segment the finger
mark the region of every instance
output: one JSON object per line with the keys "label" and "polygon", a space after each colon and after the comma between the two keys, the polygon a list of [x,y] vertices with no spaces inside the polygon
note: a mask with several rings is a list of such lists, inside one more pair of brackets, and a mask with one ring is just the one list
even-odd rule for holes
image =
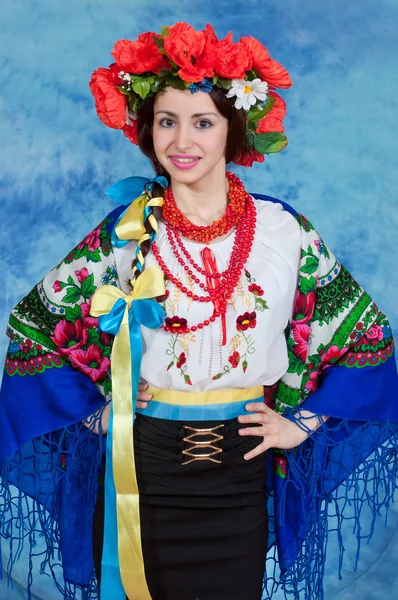
{"label": "finger", "polygon": [[148,404],[147,402],[137,401],[136,407],[140,409],[143,409],[147,408]]}
{"label": "finger", "polygon": [[267,443],[263,442],[258,445],[258,446],[248,453],[244,455],[244,460],[249,460],[265,452],[265,451],[269,449],[269,445]]}
{"label": "finger", "polygon": [[141,382],[139,383],[139,387],[138,389],[142,391],[147,389],[148,388],[148,384],[145,382]]}
{"label": "finger", "polygon": [[264,431],[263,427],[252,427],[248,428],[243,428],[238,430],[239,434],[239,435],[246,436],[259,436],[264,437]]}
{"label": "finger", "polygon": [[250,403],[245,406],[245,410],[246,410],[250,412],[258,412],[262,413],[273,412],[264,402],[257,402],[253,403]]}
{"label": "finger", "polygon": [[242,415],[238,416],[238,421],[241,423],[264,423],[266,418],[265,414],[257,413],[256,414],[246,415]]}
{"label": "finger", "polygon": [[137,396],[137,400],[148,402],[149,401],[152,399],[152,395],[150,393],[144,392],[138,392]]}

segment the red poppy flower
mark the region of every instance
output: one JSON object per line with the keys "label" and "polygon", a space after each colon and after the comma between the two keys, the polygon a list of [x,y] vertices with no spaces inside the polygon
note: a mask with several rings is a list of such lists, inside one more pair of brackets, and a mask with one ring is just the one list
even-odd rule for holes
{"label": "red poppy flower", "polygon": [[179,370],[186,362],[186,355],[183,351],[179,356],[176,365],[176,366]]}
{"label": "red poppy flower", "polygon": [[101,121],[106,125],[112,128],[118,129],[122,129],[126,123],[126,100],[124,95],[118,91],[116,86],[120,81],[116,73],[110,68],[108,69],[99,67],[92,75],[89,85],[95,100],[96,111]]}
{"label": "red poppy flower", "polygon": [[110,360],[102,355],[101,350],[93,344],[88,346],[86,351],[81,349],[73,350],[69,355],[69,359],[73,366],[80,371],[88,375],[93,382],[96,383],[105,379],[110,366]]}
{"label": "red poppy flower", "polygon": [[163,59],[163,55],[159,53],[159,50],[154,41],[154,37],[159,38],[160,36],[153,32],[147,32],[139,35],[137,41],[132,41],[125,39],[117,41],[111,53],[120,69],[126,72],[137,74],[153,71],[159,67]]}
{"label": "red poppy flower", "polygon": [[241,37],[240,41],[245,48],[246,52],[251,54],[253,62],[251,67],[257,71],[263,81],[276,88],[289,88],[292,84],[292,82],[288,72],[276,61],[270,58],[268,51],[263,44],[250,35],[246,37]]}
{"label": "red poppy flower", "polygon": [[180,318],[177,316],[173,316],[172,318],[168,317],[165,320],[165,325],[173,330],[174,329],[176,330],[181,328],[185,328],[187,325],[187,320],[184,318]]}
{"label": "red poppy flower", "polygon": [[249,328],[255,328],[256,326],[256,313],[255,311],[251,312],[252,313],[246,312],[237,318],[236,322],[237,324],[237,330],[240,331],[245,331]]}
{"label": "red poppy flower", "polygon": [[248,167],[252,167],[252,166],[255,161],[260,163],[264,162],[264,155],[260,153],[253,149],[246,152],[237,157],[234,161],[236,165]]}
{"label": "red poppy flower", "polygon": [[51,338],[56,345],[59,352],[67,356],[69,355],[71,351],[81,348],[87,342],[88,336],[88,332],[84,327],[82,318],[73,323],[65,320],[60,321],[56,326],[54,330],[54,334]]}
{"label": "red poppy flower", "polygon": [[233,368],[237,368],[239,364],[240,360],[240,353],[236,351],[234,351],[229,357],[228,359],[232,367]]}
{"label": "red poppy flower", "polygon": [[286,103],[279,95],[274,92],[269,92],[269,95],[276,98],[276,102],[272,108],[265,117],[261,119],[258,123],[256,131],[259,133],[277,132],[284,133],[284,127],[282,121],[286,115]]}
{"label": "red poppy flower", "polygon": [[214,70],[222,77],[230,79],[240,79],[245,77],[246,71],[251,70],[252,58],[251,53],[247,51],[244,45],[239,42],[235,43],[233,41],[232,33],[230,32],[223,39],[219,41],[215,49]]}
{"label": "red poppy flower", "polygon": [[261,296],[264,294],[264,290],[258,285],[256,284],[252,284],[248,287],[248,291],[252,293],[256,296]]}
{"label": "red poppy flower", "polygon": [[305,294],[299,290],[297,290],[295,298],[293,314],[294,314],[294,323],[302,324],[306,323],[311,320],[314,312],[315,306],[315,292],[310,292],[307,294]]}
{"label": "red poppy flower", "polygon": [[214,73],[212,63],[206,51],[208,46],[206,43],[207,39],[203,31],[197,31],[186,23],[179,22],[169,28],[169,35],[164,36],[163,40],[164,44],[164,48],[169,58],[180,67],[178,74],[181,79],[188,82],[200,82],[206,77],[212,77]]}

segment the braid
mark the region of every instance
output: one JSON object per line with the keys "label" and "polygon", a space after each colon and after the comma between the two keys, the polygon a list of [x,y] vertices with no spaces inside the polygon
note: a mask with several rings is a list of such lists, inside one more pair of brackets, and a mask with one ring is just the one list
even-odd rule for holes
{"label": "braid", "polygon": [[156,183],[153,186],[152,192],[146,191],[149,200],[144,213],[144,222],[145,232],[138,241],[136,252],[136,255],[132,263],[132,281],[136,280],[139,276],[144,268],[145,258],[149,251],[152,242],[156,237],[158,229],[158,221],[161,217],[162,213],[162,208],[158,206],[151,206],[151,200],[155,198],[163,198],[164,192],[163,187]]}

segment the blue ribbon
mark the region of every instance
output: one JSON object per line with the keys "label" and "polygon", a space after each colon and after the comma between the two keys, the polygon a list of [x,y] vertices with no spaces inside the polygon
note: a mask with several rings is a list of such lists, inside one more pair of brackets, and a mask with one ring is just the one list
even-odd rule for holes
{"label": "blue ribbon", "polygon": [[[102,561],[101,598],[116,600],[125,600],[126,595],[121,581],[118,554],[116,492],[113,478],[112,461],[112,436],[113,408],[111,403],[111,407],[106,446],[105,502],[104,533],[104,539]],[[142,356],[142,339],[140,329],[141,325],[153,329],[158,329],[164,322],[164,311],[161,305],[152,299],[138,299],[132,301],[128,316],[132,373],[132,381],[133,427],[134,422]],[[101,315],[98,319],[100,330],[116,336],[121,326],[127,302],[121,297],[115,303],[111,311],[106,315]]]}

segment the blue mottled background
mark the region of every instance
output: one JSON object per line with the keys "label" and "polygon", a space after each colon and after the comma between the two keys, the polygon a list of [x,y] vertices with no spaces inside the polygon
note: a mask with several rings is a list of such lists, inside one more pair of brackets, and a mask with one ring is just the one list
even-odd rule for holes
{"label": "blue mottled background", "polygon": [[[0,93],[1,269],[1,331],[5,330],[8,311],[51,268],[112,209],[111,203],[104,195],[104,189],[123,176],[150,174],[149,164],[120,132],[109,130],[98,121],[87,84],[93,69],[111,63],[110,51],[116,38],[135,38],[141,31],[160,30],[161,26],[185,19],[198,29],[211,21],[220,37],[231,30],[237,37],[250,34],[260,39],[291,74],[295,86],[283,93],[289,110],[285,123],[289,144],[287,150],[250,169],[236,169],[249,190],[281,197],[311,219],[333,250],[389,316],[396,338],[398,334],[398,294],[397,243],[398,239],[396,122],[398,86],[397,0],[320,1],[314,0],[180,0],[174,4],[162,0],[2,0],[0,9],[1,45]],[[326,599],[347,600],[353,598],[373,600],[396,597],[398,586],[398,509],[394,509],[387,527],[380,526],[371,544],[363,549],[360,566],[353,575],[349,560],[341,583],[336,576],[337,552],[332,543],[326,574]],[[18,584],[23,574],[15,568],[16,592],[12,592],[0,581],[0,600],[19,600],[27,597]],[[59,595],[44,576],[34,599],[56,600]],[[353,548],[354,535],[348,535],[347,556]],[[1,360],[5,353],[6,337],[0,339]]]}

